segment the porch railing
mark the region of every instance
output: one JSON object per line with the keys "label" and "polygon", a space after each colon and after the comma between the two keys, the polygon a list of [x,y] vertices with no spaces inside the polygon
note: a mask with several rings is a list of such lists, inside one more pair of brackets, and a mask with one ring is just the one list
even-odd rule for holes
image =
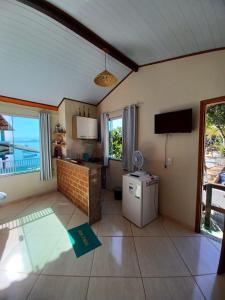
{"label": "porch railing", "polygon": [[30,159],[12,160],[1,160],[0,158],[0,175],[17,173],[21,173],[35,171],[40,169],[40,158],[28,158]]}
{"label": "porch railing", "polygon": [[225,186],[223,185],[213,183],[209,183],[204,185],[204,189],[206,190],[206,205],[205,222],[205,226],[206,228],[210,228],[211,224],[211,210],[213,210],[220,213],[225,214],[225,209],[214,205],[212,205],[212,190],[214,189],[218,190],[223,191],[225,192]]}

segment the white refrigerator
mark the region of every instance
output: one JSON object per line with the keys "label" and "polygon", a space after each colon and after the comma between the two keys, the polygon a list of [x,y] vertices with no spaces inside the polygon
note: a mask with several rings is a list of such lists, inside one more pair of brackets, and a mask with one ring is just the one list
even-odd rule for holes
{"label": "white refrigerator", "polygon": [[156,218],[157,218],[158,214],[158,188],[159,178],[156,176],[144,175],[139,177],[135,177],[129,174],[123,176],[123,193],[122,206],[123,216],[139,227],[142,227],[146,225]]}

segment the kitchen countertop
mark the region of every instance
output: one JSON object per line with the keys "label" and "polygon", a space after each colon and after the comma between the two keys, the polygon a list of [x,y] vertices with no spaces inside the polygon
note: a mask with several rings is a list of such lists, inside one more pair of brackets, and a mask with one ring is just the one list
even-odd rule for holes
{"label": "kitchen countertop", "polygon": [[82,167],[89,169],[93,169],[100,168],[104,165],[100,162],[98,163],[88,162],[83,161],[80,163],[76,163],[72,161],[74,160],[68,159],[59,159],[57,160],[63,161],[70,164]]}

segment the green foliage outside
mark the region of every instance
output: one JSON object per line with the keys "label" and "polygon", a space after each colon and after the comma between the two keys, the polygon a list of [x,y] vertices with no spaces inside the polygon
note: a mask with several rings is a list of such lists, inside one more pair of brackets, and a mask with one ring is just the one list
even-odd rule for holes
{"label": "green foliage outside", "polygon": [[109,137],[110,141],[109,145],[110,145],[109,153],[111,158],[116,159],[122,159],[122,128],[120,127],[118,127],[109,132]]}
{"label": "green foliage outside", "polygon": [[209,152],[218,151],[223,156],[225,156],[225,105],[223,104],[219,104],[217,105],[209,106],[207,110],[206,117],[206,138],[205,142],[206,146],[206,151]]}

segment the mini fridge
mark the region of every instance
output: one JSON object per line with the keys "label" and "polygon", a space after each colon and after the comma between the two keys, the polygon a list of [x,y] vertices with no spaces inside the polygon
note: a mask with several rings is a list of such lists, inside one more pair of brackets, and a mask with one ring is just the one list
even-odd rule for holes
{"label": "mini fridge", "polygon": [[145,175],[137,177],[130,174],[123,175],[123,191],[122,208],[123,216],[139,227],[142,227],[146,225],[156,218],[157,218],[158,214],[158,189],[159,177],[157,176]]}

